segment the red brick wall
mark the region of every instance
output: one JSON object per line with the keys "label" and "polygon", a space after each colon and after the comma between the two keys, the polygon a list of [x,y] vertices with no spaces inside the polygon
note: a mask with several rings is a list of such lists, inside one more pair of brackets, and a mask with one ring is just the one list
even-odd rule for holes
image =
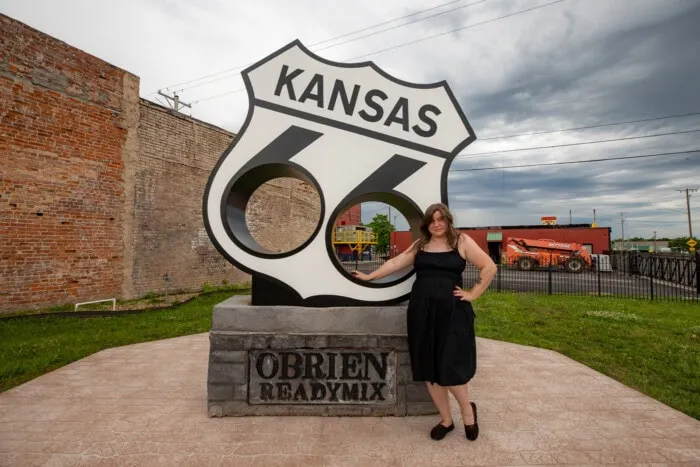
{"label": "red brick wall", "polygon": [[353,206],[343,213],[337,220],[336,225],[357,225],[361,224],[361,204],[356,204],[358,205]]}
{"label": "red brick wall", "polygon": [[223,152],[233,139],[232,133],[142,99],[140,108],[139,137],[139,156],[134,181],[134,256],[132,276],[133,296],[141,296],[149,292],[164,293],[166,285],[162,276],[167,273],[169,290],[200,290],[204,284],[217,285],[248,281],[248,276],[232,266],[213,246],[204,227],[202,212],[203,194],[211,171]]}
{"label": "red brick wall", "polygon": [[[166,290],[162,275],[169,274],[169,290],[198,290],[206,283],[214,285],[247,281],[249,277],[231,265],[214,248],[204,228],[201,211],[203,192],[212,169],[234,137],[232,133],[139,98],[139,78],[14,20],[0,14],[0,197],[0,312],[34,309],[112,297],[125,299]],[[250,229],[261,244],[272,249],[288,249],[304,240],[317,224],[321,204],[317,192],[297,180],[273,180],[257,191],[248,208]]]}
{"label": "red brick wall", "polygon": [[138,78],[113,66],[5,16],[0,15],[0,162],[0,289],[0,310],[27,309],[87,299],[114,297],[121,293],[124,270],[125,199],[128,195],[124,179],[128,163],[132,158],[134,132],[138,113]]}
{"label": "red brick wall", "polygon": [[[134,256],[132,276],[133,296],[141,296],[149,292],[163,293],[166,286],[162,275],[168,274],[168,290],[200,290],[204,284],[216,285],[247,282],[250,277],[230,264],[213,246],[204,227],[201,207],[205,188],[213,167],[234,138],[232,133],[142,99],[138,132],[139,140],[139,157],[134,178]],[[308,184],[289,178],[277,178],[259,187],[252,196],[247,208],[247,222],[253,236],[260,245],[272,251],[288,251],[304,242],[313,232],[320,217],[320,199],[318,193]]]}
{"label": "red brick wall", "polygon": [[246,222],[254,240],[265,249],[275,252],[286,252],[298,247],[305,243],[315,230],[320,220],[320,197],[314,186],[296,179],[284,177],[271,180],[260,186],[252,195],[246,208]]}

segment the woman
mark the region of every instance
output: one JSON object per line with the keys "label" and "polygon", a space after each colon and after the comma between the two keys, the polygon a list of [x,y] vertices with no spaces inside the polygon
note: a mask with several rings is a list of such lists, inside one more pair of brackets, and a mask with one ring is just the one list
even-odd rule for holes
{"label": "woman", "polygon": [[[358,279],[368,281],[379,279],[413,265],[417,275],[413,285],[407,311],[407,330],[410,360],[414,381],[425,381],[432,399],[441,415],[442,421],[431,429],[431,439],[442,440],[454,427],[449,404],[448,391],[452,393],[459,405],[467,439],[475,441],[478,436],[477,407],[469,398],[467,384],[476,372],[476,343],[473,323],[475,316],[471,303],[484,293],[495,275],[497,267],[490,257],[467,234],[461,234],[454,228],[452,215],[446,205],[438,203],[430,206],[426,211],[420,229],[422,238],[413,243],[411,247],[370,274],[354,271],[353,275]],[[462,290],[462,274],[468,261],[480,270],[480,281],[470,290]]]}

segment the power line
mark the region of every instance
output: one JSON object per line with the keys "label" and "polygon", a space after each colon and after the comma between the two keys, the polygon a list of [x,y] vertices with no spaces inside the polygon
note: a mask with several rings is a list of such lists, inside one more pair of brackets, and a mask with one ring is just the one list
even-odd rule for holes
{"label": "power line", "polygon": [[204,98],[198,100],[193,102],[193,104],[195,104],[203,102],[228,95],[233,94],[241,93],[241,92],[245,91],[245,88],[239,88],[241,89],[237,89],[220,94]]}
{"label": "power line", "polygon": [[456,157],[473,157],[487,155],[533,150],[548,149],[593,144],[641,139],[655,137],[674,135],[698,132],[700,132],[700,129],[694,129],[692,130],[686,130],[674,132],[661,133],[649,135],[645,135],[629,137],[618,138],[603,140],[589,141],[545,146],[525,148],[511,149],[470,154],[461,154]]}
{"label": "power line", "polygon": [[423,10],[390,20],[386,21],[367,27],[357,30],[312,44],[308,47],[312,47],[320,45],[350,36],[354,34],[362,32],[373,29],[377,27],[392,23],[399,20],[408,18],[414,16],[446,6],[452,4],[457,3],[464,0],[453,0],[448,2],[437,5],[433,7],[429,8]]}
{"label": "power line", "polygon": [[[398,25],[351,39],[335,44],[314,50],[314,52],[319,52],[342,45],[385,32],[407,26],[411,24],[429,19],[443,14],[448,13],[484,2],[489,0],[479,0],[475,2],[438,13],[406,23]],[[183,91],[187,89],[192,89],[203,86],[229,78],[231,78],[239,75],[240,71],[232,75],[217,78],[194,85],[181,88],[180,91]],[[247,66],[252,65],[252,63],[235,69],[241,70]],[[377,26],[374,26],[366,29],[371,29]],[[309,46],[310,48],[314,46]]]}
{"label": "power line", "polygon": [[[397,21],[424,13],[449,5],[462,1],[464,0],[453,0],[441,4],[390,20],[379,23],[338,36],[333,37],[307,46],[310,48],[350,36],[355,34],[373,29]],[[165,89],[173,88],[200,81],[207,78],[229,73],[235,71],[239,72],[229,76],[209,81],[199,85],[186,87],[181,89],[189,89],[214,82],[231,77],[237,76],[241,70],[255,63],[255,61],[247,64],[234,67],[218,72],[206,75],[190,80],[169,86]],[[449,10],[401,25],[386,29],[379,32],[383,32],[437,16],[441,14],[453,11],[486,1],[488,0],[479,0],[479,1]],[[343,42],[343,44],[369,36],[369,35]],[[322,49],[331,48],[341,44],[336,44]]]}
{"label": "power line", "polygon": [[319,49],[315,50],[315,52],[319,52],[351,42],[376,35],[385,32],[403,27],[435,17],[461,9],[466,8],[489,0],[479,0],[474,2],[447,10],[422,18],[417,19],[406,23],[401,24],[377,31],[355,38],[351,39]]}
{"label": "power line", "polygon": [[560,3],[567,0],[557,0],[552,2],[527,9],[488,20],[458,28],[445,32],[423,38],[408,42],[399,44],[398,45],[352,58],[347,61],[352,61],[403,47],[435,38],[439,37],[486,24],[511,17],[526,13]]}
{"label": "power line", "polygon": [[[458,28],[445,32],[408,42],[399,44],[395,46],[348,59],[345,61],[352,61],[381,53],[417,43],[463,30],[472,28],[518,15],[557,4],[567,0],[557,0],[552,2],[513,13],[470,25]],[[245,88],[240,88],[236,90],[221,94],[210,96],[195,102],[199,102],[209,100],[236,92],[245,90]]]}
{"label": "power line", "polygon": [[674,209],[672,208],[655,208],[658,210],[666,210],[681,213],[685,214],[686,212],[686,211]]}
{"label": "power line", "polygon": [[625,220],[625,222],[631,224],[681,224],[684,222],[682,221],[659,220],[647,219],[642,219],[630,218]]}
{"label": "power line", "polygon": [[547,134],[562,132],[597,128],[627,124],[647,122],[675,118],[694,116],[700,115],[700,112],[689,113],[659,117],[634,120],[593,125],[546,131],[541,131],[509,135],[505,135],[483,138],[479,138],[479,141],[484,141],[488,140],[512,138],[524,136],[529,136]]}
{"label": "power line", "polygon": [[450,169],[451,172],[479,171],[490,170],[537,167],[561,165],[577,164],[620,160],[646,158],[677,155],[700,152],[700,149],[684,151],[662,153],[643,155],[628,156],[605,158],[593,159],[573,161],[542,163],[507,166],[495,167],[488,167],[464,169]]}

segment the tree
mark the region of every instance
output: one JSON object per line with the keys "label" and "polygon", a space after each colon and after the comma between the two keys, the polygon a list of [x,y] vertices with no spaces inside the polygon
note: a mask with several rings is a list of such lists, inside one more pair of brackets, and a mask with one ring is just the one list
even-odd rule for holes
{"label": "tree", "polygon": [[675,238],[670,240],[668,244],[669,248],[676,249],[680,251],[689,251],[689,244],[688,246],[687,242],[689,239],[689,237],[682,237],[678,238]]}
{"label": "tree", "polygon": [[396,230],[389,220],[388,216],[385,214],[376,214],[368,226],[370,227],[375,234],[377,238],[376,252],[382,254],[386,254],[388,251],[390,243],[390,232]]}

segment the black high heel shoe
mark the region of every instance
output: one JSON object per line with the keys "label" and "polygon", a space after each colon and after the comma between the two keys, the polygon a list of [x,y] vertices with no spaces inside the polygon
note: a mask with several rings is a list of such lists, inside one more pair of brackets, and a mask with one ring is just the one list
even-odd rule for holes
{"label": "black high heel shoe", "polygon": [[433,427],[430,433],[431,438],[436,441],[441,440],[450,432],[454,429],[454,423],[447,427],[442,424],[443,423],[439,423],[434,427]]}
{"label": "black high heel shoe", "polygon": [[477,420],[477,410],[476,406],[474,402],[470,402],[472,409],[474,417],[474,425],[464,425],[466,437],[468,440],[473,441],[477,439],[479,432],[479,428]]}

